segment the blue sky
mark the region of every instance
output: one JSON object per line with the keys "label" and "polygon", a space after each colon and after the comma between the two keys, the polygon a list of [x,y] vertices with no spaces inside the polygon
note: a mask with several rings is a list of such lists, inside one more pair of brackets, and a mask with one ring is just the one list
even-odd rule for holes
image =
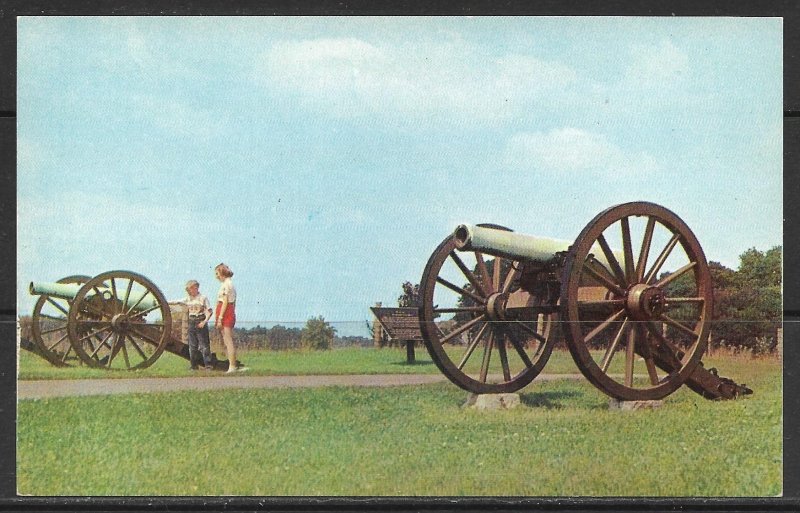
{"label": "blue sky", "polygon": [[782,245],[782,20],[771,18],[96,18],[46,17],[18,19],[18,304],[21,315],[33,309],[25,283],[124,268],[152,278],[169,298],[181,297],[186,279],[199,279],[202,292],[215,296],[214,265],[223,260],[233,268],[240,297],[238,325],[302,322],[321,314],[343,333],[364,334],[369,305],[394,305],[403,280],[418,282],[430,253],[459,222],[493,222],[532,234],[572,240],[593,216],[610,205],[633,200],[651,200],[673,210],[691,226],[709,258],[735,268],[743,250]]}

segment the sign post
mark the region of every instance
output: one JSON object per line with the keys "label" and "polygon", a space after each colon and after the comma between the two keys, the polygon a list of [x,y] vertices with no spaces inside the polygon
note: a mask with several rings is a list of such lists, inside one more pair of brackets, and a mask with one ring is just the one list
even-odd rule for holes
{"label": "sign post", "polygon": [[423,340],[419,327],[418,314],[418,307],[397,307],[393,308],[383,307],[371,307],[371,310],[391,340],[406,343],[407,359],[407,363],[415,363],[415,343]]}

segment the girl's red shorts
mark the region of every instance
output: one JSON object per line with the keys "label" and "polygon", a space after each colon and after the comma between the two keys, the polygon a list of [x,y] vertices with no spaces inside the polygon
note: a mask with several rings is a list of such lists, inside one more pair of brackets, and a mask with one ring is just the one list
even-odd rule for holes
{"label": "girl's red shorts", "polygon": [[[236,319],[235,310],[235,303],[229,303],[226,309],[223,317],[221,321],[223,327],[233,328],[235,324]],[[216,306],[215,319],[219,318],[220,311],[222,306],[222,302],[218,302]]]}

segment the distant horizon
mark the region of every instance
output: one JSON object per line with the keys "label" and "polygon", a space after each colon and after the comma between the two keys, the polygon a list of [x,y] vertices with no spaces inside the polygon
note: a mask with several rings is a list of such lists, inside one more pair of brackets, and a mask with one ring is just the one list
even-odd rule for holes
{"label": "distant horizon", "polygon": [[187,279],[198,279],[203,293],[215,300],[214,266],[222,261],[231,266],[240,299],[238,325],[302,324],[321,315],[343,333],[362,334],[374,303],[395,306],[404,281],[418,284],[428,257],[459,222],[494,222],[531,235],[573,240],[593,217],[608,206],[630,201],[653,201],[677,213],[695,233],[708,259],[738,270],[740,255],[752,247],[764,252],[783,243],[783,24],[781,18],[503,17],[294,18],[208,17],[19,17],[17,44],[17,314],[30,314],[35,300],[26,290],[28,281],[55,281],[65,276],[123,269],[145,274],[171,299],[181,297]]}
{"label": "distant horizon", "polygon": [[[371,325],[375,320],[375,315],[370,311],[371,307],[400,308],[397,303],[402,293],[401,287],[404,282],[399,282],[398,287],[397,297],[389,303],[377,301],[365,308],[366,314],[364,320],[353,320],[345,321],[328,319],[322,316],[326,322],[336,329],[335,336],[339,338],[354,337],[362,337],[370,340],[372,336],[366,323]],[[302,330],[308,320],[314,317],[320,317],[320,315],[311,315],[308,319],[292,321],[279,320],[237,321],[236,329],[251,329],[259,327],[270,329],[277,326],[282,326],[288,329],[295,329]],[[771,248],[763,249],[751,247],[744,251],[752,249],[765,253],[774,248],[783,246],[779,244]],[[18,312],[19,317],[31,315],[32,308],[27,312]],[[734,271],[739,271],[740,264],[733,268],[724,266]],[[710,258],[709,264],[720,263]],[[411,283],[419,284],[419,280]]]}

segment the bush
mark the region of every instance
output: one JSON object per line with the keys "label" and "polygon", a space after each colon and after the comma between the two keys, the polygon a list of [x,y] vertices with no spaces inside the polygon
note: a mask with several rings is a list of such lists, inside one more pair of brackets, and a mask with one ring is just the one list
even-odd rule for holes
{"label": "bush", "polygon": [[310,318],[301,332],[300,340],[303,348],[317,350],[327,350],[331,348],[335,335],[336,331],[322,316]]}

